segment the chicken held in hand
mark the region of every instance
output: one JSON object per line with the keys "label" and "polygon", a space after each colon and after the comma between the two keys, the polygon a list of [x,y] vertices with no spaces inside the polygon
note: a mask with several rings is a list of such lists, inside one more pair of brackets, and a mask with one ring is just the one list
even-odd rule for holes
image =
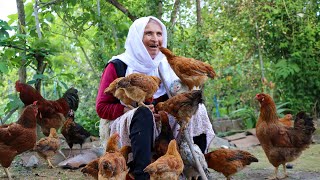
{"label": "chicken held in hand", "polygon": [[159,102],[155,107],[156,111],[165,111],[170,114],[174,116],[181,127],[181,131],[185,129],[189,122],[193,114],[194,115],[198,109],[198,105],[204,101],[203,98],[202,91],[200,90],[193,90],[191,91],[182,93],[170,98],[167,100],[163,102]]}
{"label": "chicken held in hand", "polygon": [[171,140],[168,146],[168,149],[165,155],[164,155],[159,158],[154,162],[148,165],[143,171],[149,173],[150,177],[150,180],[163,180],[167,179],[174,180],[178,180],[180,175],[183,171],[184,165],[181,157],[179,153],[176,140],[172,139],[174,140]]}
{"label": "chicken held in hand", "polygon": [[55,168],[53,164],[52,164],[50,160],[60,149],[60,141],[57,133],[55,128],[51,128],[50,131],[50,133],[48,137],[41,138],[36,144],[35,148],[34,148],[38,155],[43,158],[47,160],[48,164],[49,167],[54,168]]}
{"label": "chicken held in hand", "polygon": [[68,114],[68,116],[61,129],[61,132],[62,134],[65,138],[68,145],[70,149],[68,157],[72,154],[72,149],[74,144],[79,144],[80,146],[80,153],[82,153],[82,145],[85,141],[86,139],[90,137],[90,133],[86,130],[79,124],[74,121],[74,111],[72,110],[70,110]]}
{"label": "chicken held in hand", "polygon": [[208,77],[213,79],[216,75],[216,74],[212,67],[208,64],[198,60],[192,58],[188,58],[174,55],[169,49],[163,47],[159,47],[159,49],[167,58],[168,62],[175,73],[181,80],[181,81],[189,87],[189,90],[193,90],[195,86],[198,89],[202,87],[208,78]]}
{"label": "chicken held in hand", "polygon": [[260,113],[258,121],[256,127],[256,134],[259,141],[269,161],[275,168],[275,174],[270,179],[278,179],[278,167],[282,164],[284,171],[284,177],[287,177],[286,166],[285,164],[294,160],[298,158],[302,153],[302,151],[308,148],[312,141],[312,135],[315,130],[313,119],[304,112],[299,112],[296,116],[294,123],[294,127],[287,127],[280,124],[279,119],[276,112],[276,106],[271,96],[267,94],[262,93],[256,95],[256,99],[260,102]]}
{"label": "chicken held in hand", "polygon": [[22,83],[18,80],[15,87],[17,92],[20,92],[19,97],[26,107],[28,105],[33,101],[37,101],[37,104],[39,113],[37,117],[37,122],[41,127],[42,132],[46,136],[48,136],[50,132],[50,128],[60,129],[70,109],[77,110],[79,102],[78,91],[74,88],[69,88],[60,99],[56,100],[47,100],[42,97],[41,94],[28,84]]}
{"label": "chicken held in hand", "polygon": [[36,142],[36,116],[38,112],[37,106],[33,104],[26,106],[18,120],[18,121],[10,124],[0,125],[0,163],[4,169],[9,179],[12,179],[8,169],[16,155],[20,154],[26,151],[31,149],[35,146]]}
{"label": "chicken held in hand", "polygon": [[114,96],[119,99],[128,106],[128,107],[133,108],[133,103],[138,103],[139,106],[144,105],[145,106],[144,102],[147,101],[152,100],[154,94],[158,89],[160,85],[161,81],[158,77],[154,76],[150,76],[143,74],[138,73],[134,73],[124,77],[119,77],[122,79],[116,78],[118,79],[114,80],[116,85],[116,90],[114,90],[114,88],[113,81],[110,85],[104,92],[107,93],[113,93]]}
{"label": "chicken held in hand", "polygon": [[238,150],[226,149],[221,148],[208,153],[204,155],[209,168],[213,169],[216,171],[221,173],[229,180],[231,179],[231,176],[245,168],[246,166],[251,164],[253,162],[258,162],[258,159],[254,156],[248,152],[242,150]]}

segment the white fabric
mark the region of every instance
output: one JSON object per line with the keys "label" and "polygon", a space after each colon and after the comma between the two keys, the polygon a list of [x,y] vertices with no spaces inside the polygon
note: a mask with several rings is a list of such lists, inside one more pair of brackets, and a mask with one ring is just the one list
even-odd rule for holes
{"label": "white fabric", "polygon": [[[206,142],[207,140],[206,152],[207,152],[210,145],[215,136],[215,134],[213,130],[212,125],[208,116],[206,108],[204,104],[199,104],[199,107],[196,113],[197,114],[194,114],[190,120],[190,121],[186,130],[188,131],[191,137],[193,137],[198,136],[202,134],[206,134]],[[177,137],[180,128],[179,124],[177,124],[175,119],[173,116],[169,115],[169,122],[171,127],[174,128],[173,131],[174,136]],[[191,138],[192,143],[193,142],[193,138]]]}
{"label": "white fabric", "polygon": [[[131,145],[129,137],[131,120],[137,108],[134,109],[127,112],[123,115],[113,121],[103,122],[108,120],[101,119],[99,128],[101,144],[105,150],[106,139],[108,139],[110,134],[117,132],[120,134],[120,146]],[[199,104],[199,108],[196,113],[191,119],[187,128],[187,130],[191,137],[197,136],[204,133],[206,134],[207,145],[206,151],[207,151],[212,141],[215,136],[215,134],[213,130],[212,125],[208,116],[206,108],[204,104]],[[173,131],[175,138],[178,134],[178,130],[180,129],[180,126],[174,122],[176,122],[173,116],[169,115],[169,122],[171,127],[174,128]],[[155,123],[154,136],[154,140],[160,133],[160,128],[157,123],[153,122]],[[193,137],[191,140],[193,141]]]}
{"label": "white fabric", "polygon": [[[166,28],[162,22],[158,18],[151,16],[147,17],[139,18],[130,26],[128,35],[126,41],[125,45],[125,49],[126,49],[124,53],[113,57],[109,60],[109,62],[115,59],[118,59],[122,61],[127,65],[126,76],[133,73],[143,73],[149,75],[156,76],[160,78],[158,71],[158,66],[161,73],[166,81],[167,84],[172,84],[170,83],[178,78],[171,68],[167,61],[165,57],[161,52],[153,59],[151,57],[144,45],[142,41],[145,27],[151,18],[156,21],[161,25],[162,29],[162,35],[163,39],[162,46],[167,48],[167,32]],[[165,94],[166,92],[162,82],[157,92],[153,96],[155,99]]]}

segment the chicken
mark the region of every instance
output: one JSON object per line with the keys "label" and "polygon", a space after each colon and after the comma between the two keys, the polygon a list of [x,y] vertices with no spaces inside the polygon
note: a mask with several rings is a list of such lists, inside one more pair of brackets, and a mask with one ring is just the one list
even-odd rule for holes
{"label": "chicken", "polygon": [[279,165],[283,165],[284,171],[284,176],[287,177],[286,167],[285,164],[292,161],[296,159],[301,155],[303,150],[307,149],[312,141],[312,135],[315,130],[314,124],[312,118],[308,116],[305,112],[299,112],[296,116],[294,123],[294,127],[287,127],[280,124],[276,111],[276,106],[271,96],[267,94],[262,93],[256,95],[256,99],[260,102],[260,113],[258,121],[256,127],[256,134],[259,141],[269,161],[275,168],[275,175],[270,178],[274,179],[278,178],[278,169]]}
{"label": "chicken", "polygon": [[43,158],[47,160],[49,167],[54,168],[54,167],[51,162],[50,159],[51,158],[59,151],[60,147],[60,143],[58,135],[55,128],[51,128],[50,131],[50,133],[48,137],[41,138],[36,144],[35,148],[34,148],[38,155]]}
{"label": "chicken", "polygon": [[0,163],[4,169],[9,179],[12,179],[8,169],[16,155],[20,154],[24,152],[33,148],[36,143],[36,116],[38,112],[37,106],[33,104],[26,106],[22,113],[17,122],[9,124],[1,125],[0,128]]}
{"label": "chicken", "polygon": [[120,150],[118,146],[119,139],[119,135],[120,134],[116,133],[112,135],[111,135],[107,142],[105,154],[99,158],[98,158],[94,160],[89,163],[84,167],[81,170],[84,174],[89,175],[95,178],[96,179],[123,179],[125,178],[128,171],[126,164],[128,160],[128,155],[131,151],[131,147],[129,146],[123,146]]}
{"label": "chicken", "polygon": [[39,113],[37,117],[37,122],[41,127],[42,132],[46,136],[48,136],[50,132],[50,128],[54,128],[58,130],[62,126],[66,116],[70,109],[77,110],[79,102],[78,91],[73,88],[69,88],[60,99],[53,101],[44,99],[39,92],[38,92],[31,86],[27,84],[21,83],[18,79],[15,86],[17,92],[20,92],[19,96],[21,100],[24,104],[26,106],[33,102],[33,101],[37,101],[37,104]]}
{"label": "chicken", "polygon": [[99,164],[99,159],[101,158],[98,158],[90,162],[85,166],[81,169],[81,172],[85,175],[89,175],[93,177],[93,178],[97,180],[98,178],[99,166],[98,168]]}
{"label": "chicken", "polygon": [[279,122],[285,126],[290,127],[294,126],[293,125],[292,120],[292,115],[290,114],[286,114],[283,118],[279,118]]}
{"label": "chicken", "polygon": [[181,127],[180,131],[184,130],[188,124],[191,118],[196,112],[198,108],[198,105],[204,101],[203,99],[202,92],[201,90],[192,90],[192,91],[179,94],[175,95],[177,96],[172,97],[167,100],[163,102],[159,102],[155,107],[156,111],[165,111],[174,116]]}
{"label": "chicken", "polygon": [[182,173],[184,166],[183,162],[179,153],[176,140],[172,139],[174,140],[171,140],[168,146],[168,150],[167,150],[166,154],[157,159],[156,161],[148,165],[143,171],[149,173],[150,177],[150,180],[162,180],[167,179],[174,180],[178,180],[181,173]]}
{"label": "chicken", "polygon": [[189,90],[191,90],[195,87],[202,87],[208,78],[209,77],[213,79],[216,75],[215,71],[213,69],[209,64],[203,62],[192,58],[188,58],[180,56],[176,56],[168,49],[163,47],[159,47],[160,51],[167,57],[168,62],[175,73],[181,80],[184,84],[188,86]]}
{"label": "chicken", "polygon": [[253,162],[258,162],[258,159],[254,156],[248,152],[242,150],[238,150],[226,149],[221,148],[208,153],[204,155],[209,168],[213,169],[216,171],[221,173],[229,180],[231,179],[231,176],[245,168],[246,166],[251,164]]}
{"label": "chicken", "polygon": [[158,113],[160,116],[161,127],[161,131],[159,135],[155,140],[154,145],[155,143],[154,147],[155,155],[154,153],[153,159],[157,159],[161,156],[162,156],[167,152],[168,146],[171,140],[175,138],[174,137],[173,132],[169,123],[168,115],[167,115],[165,111],[159,111]]}
{"label": "chicken", "polygon": [[[186,136],[185,138],[186,133],[182,133],[180,138],[179,145],[179,152],[183,161],[184,165],[184,168],[183,173],[187,180],[191,180],[192,178],[197,179],[200,175],[200,173],[197,168],[198,168],[195,161],[190,148],[187,142]],[[196,155],[197,160],[198,159],[202,169],[203,169],[207,177],[209,176],[210,172],[209,172],[207,163],[205,159],[204,155],[198,145],[192,143],[193,148]]]}
{"label": "chicken", "polygon": [[180,79],[175,80],[172,84],[171,84],[169,89],[172,96],[176,96],[174,95],[178,94],[189,91],[189,89],[186,85],[182,83]]}
{"label": "chicken", "polygon": [[[99,171],[98,172],[98,179],[100,180],[105,179],[114,180],[125,179],[128,172],[128,169],[126,159],[128,156],[129,151],[130,153],[130,147],[126,146],[120,150],[118,146],[119,140],[120,137],[118,133],[114,133],[109,139],[107,143],[106,149],[106,153],[102,156],[99,158],[98,167]],[[123,153],[128,153],[126,154],[121,154]]]}
{"label": "chicken", "polygon": [[[112,93],[115,97],[119,99],[125,104],[129,107],[133,109],[133,106],[136,101],[140,107],[140,105],[144,105],[145,107],[144,101],[151,101],[155,92],[157,91],[160,85],[161,81],[158,77],[154,76],[150,76],[143,74],[138,73],[134,73],[124,77],[120,77],[121,79],[118,78],[114,80],[116,82],[112,82],[109,87],[105,89],[104,93]],[[116,89],[114,89],[114,86],[116,86]]]}
{"label": "chicken", "polygon": [[61,129],[61,132],[62,134],[65,138],[68,145],[70,149],[68,157],[70,157],[70,156],[72,153],[73,144],[80,144],[80,153],[82,150],[82,144],[84,143],[86,139],[90,137],[90,133],[86,130],[79,124],[74,121],[74,111],[71,109],[68,114],[67,116],[68,116]]}

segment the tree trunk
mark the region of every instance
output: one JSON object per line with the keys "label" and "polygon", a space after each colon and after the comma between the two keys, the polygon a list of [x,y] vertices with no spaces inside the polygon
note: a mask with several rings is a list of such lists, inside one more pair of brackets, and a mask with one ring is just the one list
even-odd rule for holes
{"label": "tree trunk", "polygon": [[168,47],[170,50],[169,43],[170,45],[169,41],[173,38],[171,38],[173,35],[173,30],[176,22],[177,16],[177,14],[179,10],[180,4],[180,0],[175,0],[175,1],[172,13],[171,12],[170,27],[168,29]]}
{"label": "tree trunk", "polygon": [[197,19],[197,23],[198,27],[200,27],[202,23],[201,14],[200,0],[196,0],[196,9]]}
{"label": "tree trunk", "polygon": [[[25,35],[26,33],[24,30],[25,25],[26,27],[25,20],[25,16],[24,5],[23,0],[16,0],[18,15],[18,32]],[[26,81],[27,76],[26,72],[26,68],[24,65],[26,62],[26,58],[25,60],[26,54],[26,42],[25,40],[21,40],[23,45],[23,49],[21,53],[20,52],[21,62],[18,74],[19,74],[19,78],[20,82],[21,82],[25,83]]]}

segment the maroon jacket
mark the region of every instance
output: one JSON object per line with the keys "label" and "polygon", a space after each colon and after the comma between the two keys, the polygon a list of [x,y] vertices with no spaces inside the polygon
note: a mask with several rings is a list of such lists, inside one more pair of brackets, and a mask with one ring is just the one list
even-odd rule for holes
{"label": "maroon jacket", "polygon": [[[112,82],[118,77],[115,66],[113,63],[109,63],[106,68],[105,68],[101,77],[99,91],[98,89],[98,94],[96,100],[96,111],[99,117],[104,119],[113,120],[117,118],[123,114],[123,111],[125,106],[121,104],[119,100],[111,94],[109,93],[105,94],[104,91],[110,84]],[[152,103],[155,105],[159,102],[160,102],[164,101],[168,99],[168,96],[166,94],[156,99],[154,99]]]}
{"label": "maroon jacket", "polygon": [[119,100],[111,94],[109,93],[104,93],[104,90],[109,86],[111,82],[117,78],[118,78],[117,75],[114,64],[113,63],[109,63],[106,68],[105,68],[101,77],[100,84],[96,100],[96,111],[99,117],[104,119],[113,120],[117,118],[123,114],[123,111],[125,106],[121,104]]}

